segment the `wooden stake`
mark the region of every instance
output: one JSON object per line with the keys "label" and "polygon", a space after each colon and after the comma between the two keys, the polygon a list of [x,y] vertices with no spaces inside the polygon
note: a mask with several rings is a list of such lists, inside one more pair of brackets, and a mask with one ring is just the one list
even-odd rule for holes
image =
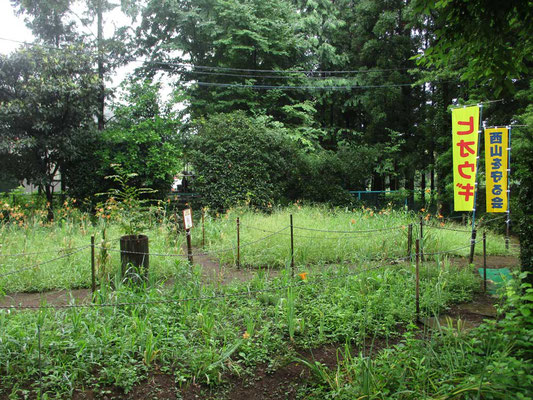
{"label": "wooden stake", "polygon": [[236,221],[237,223],[237,259],[236,264],[237,268],[240,268],[240,221],[238,216]]}
{"label": "wooden stake", "polygon": [[487,268],[486,249],[486,232],[483,232],[483,279],[483,287],[484,292],[486,292],[487,286]]}
{"label": "wooden stake", "polygon": [[412,244],[412,240],[413,224],[409,224],[408,228],[408,232],[407,251],[407,257],[410,258],[411,256]]}
{"label": "wooden stake", "polygon": [[477,230],[475,229],[473,230],[472,231],[471,244],[470,249],[469,264],[472,264],[474,259],[475,244],[476,242]]}
{"label": "wooden stake", "polygon": [[420,320],[420,313],[419,292],[419,272],[420,250],[420,241],[418,238],[416,241],[416,272],[415,270],[416,276],[415,300],[416,308],[416,319],[418,323]]}
{"label": "wooden stake", "polygon": [[96,288],[95,265],[95,236],[91,234],[91,290],[94,295]]}
{"label": "wooden stake", "polygon": [[294,239],[293,232],[293,216],[294,215],[290,214],[290,226],[291,246],[291,275],[294,279],[294,267],[295,269],[294,260],[294,242],[293,237]]}
{"label": "wooden stake", "polygon": [[191,234],[190,229],[186,229],[187,248],[188,258],[189,263],[193,264],[192,245],[191,238]]}
{"label": "wooden stake", "polygon": [[422,260],[424,259],[423,252],[423,229],[424,221],[423,223],[423,218],[421,215],[420,220],[420,256],[420,260]]}
{"label": "wooden stake", "polygon": [[204,213],[204,208],[202,208],[201,218],[202,230],[202,247],[205,247],[205,232],[204,219],[205,211]]}

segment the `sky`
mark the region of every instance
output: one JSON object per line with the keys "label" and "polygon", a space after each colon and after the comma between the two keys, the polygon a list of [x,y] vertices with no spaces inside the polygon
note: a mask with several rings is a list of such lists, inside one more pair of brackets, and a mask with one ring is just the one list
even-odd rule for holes
{"label": "sky", "polygon": [[[35,39],[30,30],[26,27],[23,16],[17,16],[9,0],[0,0],[0,54],[9,54],[24,44],[19,42],[31,42]],[[131,25],[131,21],[118,10],[117,11],[108,13],[105,16],[104,35],[107,36],[111,35],[115,26],[122,25]],[[111,87],[117,87],[128,74],[133,72],[135,65],[132,64],[118,69],[112,77]],[[94,26],[87,28],[80,24],[77,25],[87,33],[94,34],[96,27]],[[83,11],[79,5],[74,7],[74,11],[80,16]]]}
{"label": "sky", "polygon": [[[0,0],[0,54],[7,55],[24,44],[19,42],[31,42],[35,39],[30,30],[26,27],[23,16],[17,16],[9,0]],[[118,8],[110,12],[105,13],[104,18],[104,37],[108,37],[112,35],[115,27],[122,26],[133,26],[131,19],[126,16]],[[112,81],[105,84],[112,89],[118,87],[125,78],[135,71],[133,70],[141,64],[137,62],[118,68],[110,77]],[[172,89],[171,79],[167,76],[162,75],[158,77],[162,83],[160,95],[163,101],[170,100]],[[96,29],[96,22],[92,26],[86,27],[79,23],[78,26],[84,32],[94,36]],[[77,15],[83,15],[83,2],[74,3],[73,10]],[[180,104],[175,105],[176,109],[182,109],[185,105]],[[79,22],[78,16],[72,15],[74,21]]]}
{"label": "sky", "polygon": [[3,39],[8,39],[20,41],[26,41],[31,42],[33,39],[31,32],[25,25],[22,17],[16,16],[9,0],[0,0],[0,54],[7,54],[18,48],[21,44],[5,40]]}

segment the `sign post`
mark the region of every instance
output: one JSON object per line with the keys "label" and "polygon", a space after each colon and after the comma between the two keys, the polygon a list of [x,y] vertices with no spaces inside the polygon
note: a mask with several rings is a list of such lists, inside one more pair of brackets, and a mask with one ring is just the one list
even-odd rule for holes
{"label": "sign post", "polygon": [[187,248],[188,260],[192,265],[193,261],[192,248],[191,237],[191,233],[190,231],[193,226],[192,214],[192,210],[189,208],[183,210],[183,215],[184,227],[186,232]]}
{"label": "sign post", "polygon": [[477,175],[480,146],[479,133],[480,133],[479,126],[481,118],[482,105],[478,105],[469,107],[458,108],[452,109],[452,141],[454,192],[454,211],[472,211],[472,224],[471,253],[473,253],[475,245],[475,225],[476,209],[477,187]]}

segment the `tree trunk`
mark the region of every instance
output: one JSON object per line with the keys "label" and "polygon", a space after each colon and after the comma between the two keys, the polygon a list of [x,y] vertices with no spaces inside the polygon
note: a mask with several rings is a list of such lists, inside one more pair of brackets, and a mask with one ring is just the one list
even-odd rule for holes
{"label": "tree trunk", "polygon": [[408,209],[413,211],[415,203],[414,198],[414,176],[408,176],[410,177],[406,177],[406,185],[405,183],[406,188],[409,192],[408,197]]}
{"label": "tree trunk", "polygon": [[104,129],[104,120],[105,98],[104,73],[103,56],[103,21],[102,0],[98,0],[97,5],[97,52],[98,50],[97,61],[98,77],[100,86],[99,90],[98,99],[98,111],[97,116],[98,126],[98,130],[101,131]]}
{"label": "tree trunk", "polygon": [[135,283],[146,281],[148,276],[149,262],[149,240],[147,235],[125,235],[120,238],[121,262],[122,279],[130,280]]}

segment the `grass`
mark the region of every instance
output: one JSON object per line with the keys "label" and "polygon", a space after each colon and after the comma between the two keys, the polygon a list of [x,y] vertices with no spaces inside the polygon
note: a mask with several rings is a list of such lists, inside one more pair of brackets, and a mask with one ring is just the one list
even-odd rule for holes
{"label": "grass", "polygon": [[[99,291],[96,303],[154,303],[123,307],[77,308],[62,310],[44,309],[38,312],[0,312],[0,324],[3,344],[0,348],[1,388],[4,394],[20,394],[22,390],[38,390],[38,333],[40,332],[42,369],[44,390],[51,397],[69,397],[76,388],[115,385],[127,391],[155,366],[161,371],[175,374],[177,381],[219,383],[223,373],[241,373],[243,369],[282,355],[290,356],[294,345],[301,347],[312,347],[331,342],[362,342],[367,336],[396,337],[399,326],[407,325],[414,317],[413,272],[410,266],[383,267],[367,270],[372,267],[366,264],[355,271],[343,264],[324,268],[321,272],[309,272],[307,281],[293,281],[286,272],[271,282],[259,273],[251,282],[233,284],[218,291],[212,286],[202,284],[200,274],[185,268],[179,271],[183,279],[168,292],[158,285],[135,290],[118,285],[117,291]],[[475,276],[452,268],[447,272],[434,266],[422,292],[423,312],[430,314],[444,308],[447,303],[464,299],[464,291],[471,292],[480,285]],[[436,285],[443,294],[436,299],[433,294]],[[292,282],[296,285],[291,290],[283,289]],[[177,301],[187,298],[203,298],[199,300]],[[175,303],[160,302],[173,298]],[[242,296],[239,293],[252,293],[256,295]]]}
{"label": "grass", "polygon": [[[220,252],[221,262],[234,264],[236,260],[236,250],[220,251],[236,247],[236,217],[240,218],[241,256],[241,263],[250,266],[284,267],[290,258],[290,215],[293,214],[295,261],[299,266],[323,262],[353,262],[366,259],[401,258],[407,255],[408,224],[413,224],[413,241],[418,237],[419,221],[417,214],[391,210],[375,211],[368,209],[332,209],[324,207],[303,207],[296,206],[286,209],[274,209],[271,214],[258,213],[245,209],[236,209],[216,218],[206,218],[205,226],[207,251]],[[441,229],[440,222],[431,222],[438,227],[424,226],[423,248],[425,253],[449,252],[450,255],[468,256],[471,236],[468,227],[448,222],[445,227],[466,232],[461,232]],[[487,254],[492,255],[514,254],[506,249],[503,236],[488,231],[487,236]],[[197,228],[192,236],[196,244],[200,243],[201,231]],[[482,246],[479,242],[476,247],[476,254],[482,254]],[[321,231],[341,231],[346,233],[328,232]],[[262,239],[281,230],[278,234]]]}
{"label": "grass", "polygon": [[[69,398],[76,391],[90,389],[102,394],[106,387],[117,387],[127,393],[152,370],[174,375],[177,383],[201,382],[214,386],[230,375],[250,374],[258,363],[277,364],[294,356],[296,348],[314,348],[327,343],[363,344],[369,338],[397,339],[415,318],[414,267],[409,261],[388,265],[381,258],[404,257],[407,250],[406,226],[417,221],[417,215],[389,210],[381,212],[297,206],[262,214],[238,208],[222,216],[206,216],[206,252],[235,247],[236,242],[235,219],[240,218],[242,243],[258,242],[242,247],[242,263],[256,267],[265,266],[279,268],[279,276],[272,278],[259,269],[252,280],[221,286],[204,283],[199,268],[191,268],[183,258],[150,256],[150,279],[141,288],[124,285],[114,273],[119,268],[119,253],[109,251],[110,260],[100,263],[100,273],[107,271],[115,289],[104,283],[94,299],[95,305],[125,303],[120,306],[103,307],[43,308],[38,311],[0,310],[0,396],[54,398]],[[25,219],[0,225],[1,254],[44,253],[1,259],[0,274],[40,262],[40,267],[0,278],[2,291],[87,287],[90,279],[89,249],[49,264],[43,262],[88,243],[93,233],[101,244],[105,228],[105,246],[115,250],[121,233],[117,224],[103,218],[90,222],[87,217],[71,212],[58,222],[48,225],[39,220]],[[427,260],[421,271],[421,316],[438,314],[451,304],[470,300],[480,285],[479,277],[469,268],[453,267],[445,257]],[[385,392],[387,379],[377,382],[374,377],[387,377],[386,358],[373,361],[345,354],[346,364],[340,364],[339,379],[317,366],[322,379],[305,394],[308,398],[353,398],[365,393],[379,399]],[[395,392],[398,398],[421,398],[416,395],[434,393],[421,385],[424,379],[444,379],[425,375],[415,365],[428,365],[435,369],[439,365],[414,345],[395,350],[394,356],[398,366],[417,376],[404,375],[405,381],[417,383],[404,389],[412,391],[411,397]],[[150,253],[183,253],[184,236],[176,231],[172,216],[164,215],[145,232],[150,236]],[[424,248],[426,253],[451,250],[469,243],[469,233],[426,229]],[[306,280],[291,277],[289,266],[290,235],[288,229],[266,240],[259,239],[288,226],[290,213],[294,217],[297,272],[305,272]],[[506,254],[502,237],[490,234],[488,249],[491,254]],[[348,231],[375,230],[353,235],[297,229],[303,228]],[[200,247],[202,239],[200,226],[197,221],[192,237],[196,247]],[[234,264],[236,252],[220,252],[221,262]],[[467,370],[466,366],[450,370],[450,380]],[[164,286],[163,280],[176,276],[173,287]],[[358,376],[366,376],[358,390],[353,384]],[[519,371],[519,366],[509,364],[512,371]],[[467,254],[468,249],[460,249],[457,254]],[[435,344],[435,355],[442,348]],[[390,227],[395,230],[374,231]],[[453,348],[464,346],[457,342]]]}
{"label": "grass", "polygon": [[[257,213],[247,209],[235,209],[221,216],[205,216],[205,249],[200,249],[203,241],[200,220],[197,212],[192,237],[196,253],[205,251],[225,264],[235,264],[237,255],[236,218],[240,217],[241,264],[253,267],[284,268],[290,262],[290,214],[294,217],[294,259],[298,267],[323,263],[353,263],[362,261],[406,257],[408,224],[413,224],[413,238],[418,237],[418,215],[392,210],[374,211],[367,209],[332,209],[324,207],[295,206],[290,208],[276,209],[270,214]],[[0,223],[0,275],[23,269],[28,270],[5,276],[0,280],[0,292],[37,291],[60,289],[87,288],[90,284],[90,247],[68,255],[90,244],[90,235],[95,235],[98,275],[102,276],[113,275],[119,269],[120,259],[118,238],[122,235],[120,224],[101,218],[91,220],[87,215],[74,211],[59,210],[62,219],[52,224],[44,224],[42,219],[30,218],[14,223]],[[183,232],[177,230],[172,213],[164,211],[143,233],[149,236],[151,254],[184,254],[185,238]],[[423,250],[426,254],[447,252],[451,255],[465,256],[469,254],[470,233],[438,229],[426,226],[424,230]],[[169,257],[153,255],[150,259],[150,274],[152,279],[159,280],[170,278],[176,274],[176,265],[186,264],[185,257]],[[505,250],[503,236],[488,232],[487,251],[489,255],[512,254],[513,250]],[[459,230],[467,230],[464,226],[446,223],[446,227]],[[101,246],[108,248],[106,262],[102,262]],[[482,246],[478,243],[475,254],[481,254]],[[348,233],[324,232],[319,231],[343,231]],[[60,260],[48,262],[62,255]],[[29,254],[17,257],[8,255]]]}

